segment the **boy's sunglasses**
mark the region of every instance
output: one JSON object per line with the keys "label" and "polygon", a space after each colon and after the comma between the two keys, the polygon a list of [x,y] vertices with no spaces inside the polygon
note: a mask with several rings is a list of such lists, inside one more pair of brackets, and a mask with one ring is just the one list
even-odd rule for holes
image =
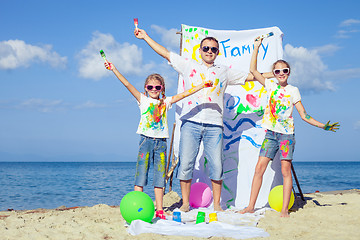
{"label": "boy's sunglasses", "polygon": [[214,53],[216,54],[218,52],[218,48],[214,47],[211,47],[211,48],[208,46],[203,46],[202,49],[203,52],[208,52],[209,50],[209,49]]}
{"label": "boy's sunglasses", "polygon": [[288,68],[285,68],[281,69],[274,69],[273,72],[275,75],[279,75],[281,71],[285,74],[289,74],[290,69]]}
{"label": "boy's sunglasses", "polygon": [[153,90],[154,87],[155,91],[160,91],[164,88],[163,87],[162,85],[146,85],[146,89],[150,91]]}

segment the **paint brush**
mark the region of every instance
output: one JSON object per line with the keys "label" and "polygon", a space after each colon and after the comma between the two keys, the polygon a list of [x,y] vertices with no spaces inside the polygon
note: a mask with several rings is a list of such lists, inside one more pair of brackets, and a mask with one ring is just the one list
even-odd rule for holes
{"label": "paint brush", "polygon": [[134,18],[134,24],[137,31],[138,29],[138,18]]}
{"label": "paint brush", "polygon": [[260,37],[259,35],[259,39],[262,39],[270,37],[274,35],[274,33],[273,32],[269,32],[269,33],[261,35]]}
{"label": "paint brush", "polygon": [[106,56],[103,50],[100,50],[101,57],[103,58],[105,62],[108,62],[106,58]]}
{"label": "paint brush", "polygon": [[109,67],[105,67],[108,69],[110,69],[110,64],[108,61],[107,62],[106,56],[103,50],[101,48],[100,53],[101,57],[103,58],[105,62],[109,64]]}

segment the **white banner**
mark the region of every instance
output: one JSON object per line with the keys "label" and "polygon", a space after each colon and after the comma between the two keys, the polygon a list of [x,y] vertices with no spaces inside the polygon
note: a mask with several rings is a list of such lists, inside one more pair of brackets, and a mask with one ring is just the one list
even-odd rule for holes
{"label": "white banner", "polygon": [[[224,113],[223,117],[224,129],[224,146],[223,150],[224,160],[224,177],[221,201],[223,207],[235,206],[241,208],[247,206],[249,199],[253,175],[259,152],[265,133],[264,129],[260,126],[262,117],[267,101],[266,92],[263,86],[257,82],[249,82],[244,85],[228,86],[224,96]],[[201,62],[199,50],[201,40],[208,36],[215,37],[219,42],[220,53],[216,60],[217,64],[226,65],[248,73],[253,49],[253,41],[258,36],[273,31],[274,35],[264,40],[260,48],[258,58],[258,68],[260,72],[269,72],[273,63],[283,57],[282,40],[283,34],[279,28],[274,27],[259,29],[238,31],[218,30],[182,25],[182,38],[181,55]],[[261,208],[267,204],[268,195],[272,186],[282,184],[282,178],[279,158],[276,157],[270,167],[266,170],[256,206]],[[201,148],[195,167],[193,182],[206,182],[211,188],[211,182],[207,176],[206,161]],[[174,142],[174,152],[177,159],[181,121],[178,119],[182,108],[182,101],[176,105],[176,126]],[[179,75],[178,93],[184,91],[183,83],[184,79]]]}

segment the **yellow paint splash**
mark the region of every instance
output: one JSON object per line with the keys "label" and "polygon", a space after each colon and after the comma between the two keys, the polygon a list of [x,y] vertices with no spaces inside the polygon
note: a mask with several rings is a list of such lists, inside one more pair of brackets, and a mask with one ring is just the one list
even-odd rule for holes
{"label": "yellow paint splash", "polygon": [[255,92],[259,92],[259,98],[261,98],[262,94],[266,94],[267,91],[265,89],[263,85],[262,88],[258,90],[255,90]]}
{"label": "yellow paint splash", "polygon": [[255,83],[251,81],[252,82],[247,82],[243,85],[240,85],[247,91],[249,91],[253,89],[255,85]]}
{"label": "yellow paint splash", "polygon": [[165,163],[166,159],[165,154],[166,153],[162,152],[160,154],[160,161],[158,165],[158,170],[159,172],[163,172],[163,177],[165,177]]}
{"label": "yellow paint splash", "polygon": [[[201,60],[201,56],[198,50],[200,48],[200,44],[198,44],[193,47],[192,59],[197,60],[195,61],[201,62],[198,60]],[[197,54],[198,52],[198,56]]]}

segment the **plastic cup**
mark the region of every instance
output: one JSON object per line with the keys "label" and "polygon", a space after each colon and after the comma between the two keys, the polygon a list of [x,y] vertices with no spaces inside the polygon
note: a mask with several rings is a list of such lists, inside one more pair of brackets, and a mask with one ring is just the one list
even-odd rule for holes
{"label": "plastic cup", "polygon": [[197,215],[196,224],[200,223],[205,222],[205,212],[203,212],[199,211]]}
{"label": "plastic cup", "polygon": [[181,212],[173,212],[173,221],[180,222],[181,222]]}
{"label": "plastic cup", "polygon": [[215,213],[210,213],[209,216],[209,222],[218,221],[217,216],[217,214]]}

